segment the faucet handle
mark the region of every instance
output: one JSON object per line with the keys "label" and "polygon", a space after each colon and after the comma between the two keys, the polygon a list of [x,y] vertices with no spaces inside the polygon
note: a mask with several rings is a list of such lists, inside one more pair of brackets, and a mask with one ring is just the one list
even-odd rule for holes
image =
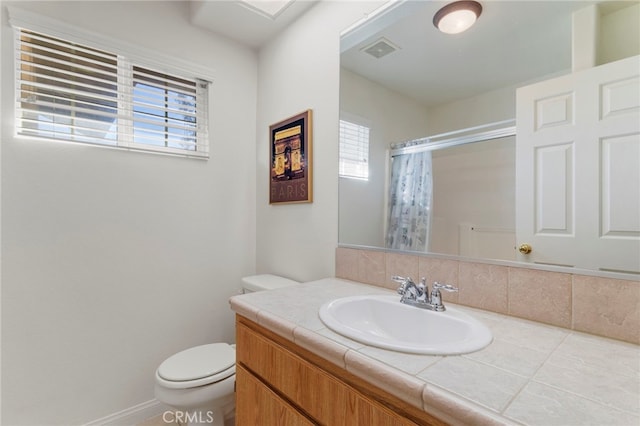
{"label": "faucet handle", "polygon": [[448,284],[443,284],[436,282],[434,282],[433,286],[433,290],[444,290],[450,292],[456,292],[460,290],[456,287],[452,285]]}
{"label": "faucet handle", "polygon": [[431,304],[433,305],[435,310],[440,312],[446,309],[443,304],[442,301],[440,290],[444,290],[449,292],[458,291],[458,288],[448,284],[443,284],[436,282],[433,283],[432,290],[430,300]]}
{"label": "faucet handle", "polygon": [[404,296],[404,295],[406,291],[408,283],[412,283],[412,279],[409,277],[393,276],[392,275],[391,280],[400,284],[400,285],[397,289],[397,293]]}

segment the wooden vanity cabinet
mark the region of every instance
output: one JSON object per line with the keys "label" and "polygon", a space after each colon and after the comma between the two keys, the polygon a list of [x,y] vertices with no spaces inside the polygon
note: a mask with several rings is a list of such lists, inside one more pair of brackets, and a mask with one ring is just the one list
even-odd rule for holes
{"label": "wooden vanity cabinet", "polygon": [[293,407],[246,369],[238,365],[236,369],[236,387],[237,403],[241,408],[236,416],[236,425],[281,425],[300,426],[313,425],[314,423]]}
{"label": "wooden vanity cabinet", "polygon": [[236,387],[236,422],[238,426],[269,425],[374,425],[378,426],[415,425],[444,425],[444,423],[430,416],[423,411],[368,383],[339,367],[288,340],[237,314],[236,319],[237,348]]}

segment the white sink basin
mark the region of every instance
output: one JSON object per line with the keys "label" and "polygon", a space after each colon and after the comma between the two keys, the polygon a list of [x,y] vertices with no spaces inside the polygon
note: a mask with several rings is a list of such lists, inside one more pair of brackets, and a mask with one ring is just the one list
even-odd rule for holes
{"label": "white sink basin", "polygon": [[444,312],[436,312],[407,305],[399,301],[400,296],[390,295],[367,295],[341,298],[324,304],[319,311],[320,318],[327,327],[339,334],[368,345],[403,352],[421,354],[448,355],[469,353],[486,347],[492,340],[492,333],[486,326],[471,316],[448,306]]}

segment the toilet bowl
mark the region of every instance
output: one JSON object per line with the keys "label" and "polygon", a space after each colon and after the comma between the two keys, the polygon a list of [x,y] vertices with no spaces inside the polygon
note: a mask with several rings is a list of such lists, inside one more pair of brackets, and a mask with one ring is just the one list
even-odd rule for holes
{"label": "toilet bowl", "polygon": [[176,353],[163,362],[156,371],[155,382],[155,395],[157,399],[175,409],[172,419],[181,423],[196,424],[208,424],[218,426],[224,426],[224,416],[233,410],[234,402],[233,394],[235,379],[235,348],[225,343],[215,343],[195,347]]}
{"label": "toilet bowl", "polygon": [[[156,370],[154,391],[156,399],[174,409],[171,420],[183,424],[193,425],[202,424],[213,426],[224,426],[224,419],[232,416],[235,405],[235,346],[224,343],[212,343],[186,349],[167,358]],[[269,274],[264,274],[242,278],[242,291],[245,293],[268,290],[299,284],[295,281]]]}

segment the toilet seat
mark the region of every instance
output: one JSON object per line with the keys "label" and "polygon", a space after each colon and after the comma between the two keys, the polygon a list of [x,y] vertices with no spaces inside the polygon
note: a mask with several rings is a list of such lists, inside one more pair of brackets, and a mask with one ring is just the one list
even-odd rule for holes
{"label": "toilet seat", "polygon": [[225,343],[214,343],[193,347],[175,354],[163,362],[156,371],[156,379],[159,384],[167,388],[176,389],[183,389],[206,385],[223,380],[235,374],[235,348]]}

